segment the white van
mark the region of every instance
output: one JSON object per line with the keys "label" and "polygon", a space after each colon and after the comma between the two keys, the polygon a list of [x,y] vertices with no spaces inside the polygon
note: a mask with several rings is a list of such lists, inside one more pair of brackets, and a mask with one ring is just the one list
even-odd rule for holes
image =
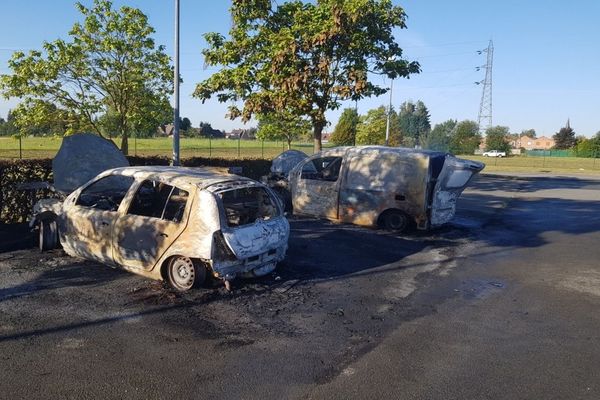
{"label": "white van", "polygon": [[[322,217],[335,221],[373,227],[379,226],[390,230],[403,231],[414,222],[419,229],[428,229],[445,223],[452,219],[458,198],[472,177],[485,167],[482,163],[457,158],[447,153],[413,149],[376,146],[340,147],[318,153],[299,162],[287,175],[287,188],[291,195],[291,203],[294,214]],[[274,168],[281,164],[274,160]]]}

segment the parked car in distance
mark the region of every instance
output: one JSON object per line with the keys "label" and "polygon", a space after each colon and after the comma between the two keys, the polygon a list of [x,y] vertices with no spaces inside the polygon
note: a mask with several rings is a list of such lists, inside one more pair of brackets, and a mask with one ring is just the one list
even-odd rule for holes
{"label": "parked car in distance", "polygon": [[484,152],[483,155],[485,157],[497,157],[501,158],[502,157],[506,157],[506,152],[504,152],[497,150],[492,150],[490,151]]}
{"label": "parked car in distance", "polygon": [[266,186],[245,177],[196,168],[147,166],[143,167],[124,167],[107,170],[76,189],[63,200],[53,198],[41,200],[35,205],[31,225],[39,227],[40,249],[47,250],[55,247],[60,243],[69,255],[97,261],[109,265],[117,266],[152,279],[165,280],[176,290],[185,291],[203,282],[208,273],[227,282],[238,276],[260,276],[270,273],[285,256],[289,234],[289,225],[277,196]]}
{"label": "parked car in distance", "polygon": [[[362,146],[358,147],[340,147],[320,152],[302,160],[300,151],[288,156],[286,151],[274,160],[271,175],[265,179],[289,205],[294,214],[320,217],[335,221],[373,227],[382,227],[390,230],[403,231],[414,223],[420,229],[425,230],[448,222],[454,215],[457,200],[471,178],[484,168],[484,164],[475,161],[463,160],[442,152],[378,146]],[[294,158],[299,160],[291,170],[288,162]]]}

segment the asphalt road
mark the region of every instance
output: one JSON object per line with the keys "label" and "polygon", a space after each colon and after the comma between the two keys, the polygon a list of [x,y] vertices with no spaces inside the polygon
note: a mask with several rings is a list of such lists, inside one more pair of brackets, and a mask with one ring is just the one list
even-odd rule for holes
{"label": "asphalt road", "polygon": [[106,398],[345,399],[385,398],[404,399],[600,399],[600,180],[565,178],[510,178],[482,176],[462,196],[454,223],[428,234],[404,236],[311,220],[293,220],[289,256],[277,273],[264,279],[238,282],[232,295],[217,285],[182,296],[164,289],[161,284],[92,263],[72,259],[57,251],[43,255],[31,249],[0,253],[0,398]]}

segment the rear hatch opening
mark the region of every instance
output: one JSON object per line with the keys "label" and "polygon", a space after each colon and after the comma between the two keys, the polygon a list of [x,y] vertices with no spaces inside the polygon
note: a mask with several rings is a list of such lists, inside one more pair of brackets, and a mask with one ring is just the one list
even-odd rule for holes
{"label": "rear hatch opening", "polygon": [[[289,233],[289,226],[276,199],[269,189],[261,185],[253,184],[222,189],[215,192],[222,209],[222,228],[220,234],[224,240],[217,245],[228,247],[225,251],[216,252],[222,256],[212,261],[215,271],[222,275],[229,275],[251,271],[258,271],[263,267],[271,266],[274,268],[275,263],[283,259],[285,255]],[[265,271],[273,269],[267,267]]]}
{"label": "rear hatch opening", "polygon": [[260,186],[245,187],[222,191],[217,194],[221,200],[225,214],[228,227],[235,228],[256,223],[257,220],[267,221],[280,215],[277,205],[266,189]]}

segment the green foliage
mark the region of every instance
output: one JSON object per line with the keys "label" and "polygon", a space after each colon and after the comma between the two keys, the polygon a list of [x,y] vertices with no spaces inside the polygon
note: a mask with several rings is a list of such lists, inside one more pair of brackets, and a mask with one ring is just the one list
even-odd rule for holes
{"label": "green foliage", "polygon": [[600,158],[600,131],[593,137],[589,139],[584,137],[579,139],[575,149],[578,157],[596,158]]}
{"label": "green foliage", "polygon": [[[385,144],[385,136],[387,124],[387,109],[383,106],[377,107],[379,108],[369,110],[366,115],[360,117],[360,122],[357,127],[356,140],[356,145],[381,145]],[[399,130],[397,122],[397,113],[392,109],[390,117],[391,124],[390,127],[390,145],[398,145]]]}
{"label": "green foliage", "polygon": [[172,88],[172,70],[163,46],[156,46],[151,36],[155,31],[148,23],[148,19],[139,9],[123,6],[117,12],[109,0],[94,0],[92,8],[87,8],[80,3],[75,5],[83,17],[83,23],[75,23],[69,33],[71,41],[59,40],[43,43],[43,51],[15,52],[8,64],[14,73],[0,77],[0,89],[5,97],[20,97],[22,101],[15,111],[16,124],[22,131],[32,126],[64,124],[64,134],[88,130],[102,134],[99,115],[106,114],[107,129],[114,130],[122,137],[122,152],[128,153],[127,136],[137,130],[148,131],[151,124],[155,130],[162,120]]}
{"label": "green foliage", "polygon": [[527,136],[531,138],[536,138],[536,133],[535,129],[525,129],[527,130],[522,130],[519,136]]}
{"label": "green foliage", "polygon": [[388,90],[369,81],[369,73],[383,74],[390,78],[405,77],[419,72],[419,64],[402,59],[402,51],[392,33],[394,28],[405,28],[406,15],[401,7],[393,5],[391,0],[318,0],[314,2],[292,1],[277,3],[274,8],[269,0],[236,0],[231,9],[233,23],[228,38],[218,33],[209,33],[204,35],[209,47],[203,51],[206,66],[224,66],[221,70],[197,85],[194,95],[204,101],[215,94],[220,102],[243,102],[243,107],[229,106],[229,116],[247,121],[254,115],[263,115],[275,112],[289,112],[299,117],[307,117],[312,123],[315,150],[321,150],[321,133],[327,122],[325,116],[327,110],[337,109],[343,100],[356,100],[373,95],[381,95]]}
{"label": "green foliage", "polygon": [[188,117],[184,117],[182,120],[180,117],[180,129],[183,131],[188,131],[191,127],[191,122]]}
{"label": "green foliage", "polygon": [[211,124],[207,122],[202,122],[201,120],[199,127],[200,132],[200,136],[212,138],[221,138],[225,137],[224,133],[222,131],[212,128]]}
{"label": "green foliage", "polygon": [[18,186],[20,183],[33,182],[48,181],[52,180],[52,170],[51,159],[37,159],[35,160],[18,160],[12,161],[4,160],[0,160],[0,223],[13,223],[26,222],[31,213],[34,202],[43,198],[50,197],[52,193],[48,189],[43,189],[34,191],[24,190],[19,190]]}
{"label": "green foliage", "polygon": [[417,104],[407,101],[402,104],[398,115],[400,130],[404,139],[403,144],[410,147],[422,145],[423,138],[427,136],[431,130],[430,117],[428,109],[422,101],[417,101]]}
{"label": "green foliage", "polygon": [[9,110],[7,115],[7,119],[0,118],[0,136],[11,136],[16,135],[18,130],[14,124],[14,115],[13,115],[11,110]]}
{"label": "green foliage", "polygon": [[285,113],[280,113],[260,114],[257,116],[258,122],[258,126],[256,134],[256,137],[261,140],[276,141],[286,141],[290,150],[291,146],[291,142],[298,139],[309,130],[310,132],[310,122],[289,112]]}
{"label": "green foliage", "polygon": [[450,141],[449,149],[452,154],[472,155],[478,147],[481,141],[481,136],[479,133],[479,129],[478,124],[474,121],[466,120],[458,123],[455,128],[454,133]]}
{"label": "green foliage", "polygon": [[432,131],[422,138],[422,147],[426,149],[445,152],[449,151],[450,143],[457,125],[457,120],[450,119],[442,123],[436,124]]}
{"label": "green foliage", "polygon": [[[52,182],[52,159],[35,159],[33,160],[0,160],[0,223],[16,223],[25,222],[30,218],[33,205],[37,200],[53,196],[52,192],[46,189],[31,191],[18,189],[19,184],[27,182]],[[189,167],[223,167],[238,166],[242,167],[242,175],[256,180],[270,172],[271,161],[259,159],[232,159],[193,157],[182,160],[182,165]],[[170,158],[157,156],[153,157],[135,157],[131,156],[127,158],[131,165],[170,165]]]}
{"label": "green foliage", "polygon": [[560,129],[553,137],[555,141],[554,149],[570,149],[574,148],[577,142],[574,130],[567,123],[567,126]]}
{"label": "green foliage", "polygon": [[355,145],[355,138],[357,131],[357,126],[359,122],[359,115],[355,108],[346,108],[342,113],[329,140],[334,144],[340,146]]}
{"label": "green foliage", "polygon": [[486,129],[486,151],[497,150],[501,151],[506,152],[507,155],[510,154],[511,148],[510,144],[507,138],[509,134],[509,128],[504,126],[496,126]]}

